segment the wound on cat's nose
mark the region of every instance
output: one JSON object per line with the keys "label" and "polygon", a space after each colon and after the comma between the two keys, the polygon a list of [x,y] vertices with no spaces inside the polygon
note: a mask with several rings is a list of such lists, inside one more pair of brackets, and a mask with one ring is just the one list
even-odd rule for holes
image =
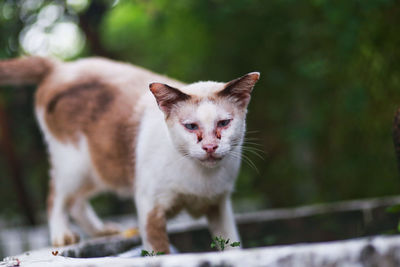
{"label": "wound on cat's nose", "polygon": [[218,139],[221,139],[221,131],[217,130],[216,130],[215,134]]}
{"label": "wound on cat's nose", "polygon": [[202,141],[203,139],[202,134],[203,133],[199,132],[197,134],[198,143]]}

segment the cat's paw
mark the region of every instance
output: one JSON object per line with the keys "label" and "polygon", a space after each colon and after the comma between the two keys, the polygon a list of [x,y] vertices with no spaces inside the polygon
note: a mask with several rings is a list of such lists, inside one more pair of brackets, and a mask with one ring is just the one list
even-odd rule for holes
{"label": "cat's paw", "polygon": [[102,229],[97,230],[94,234],[96,236],[104,236],[115,235],[121,233],[121,229],[120,225],[119,225],[115,223],[105,223]]}
{"label": "cat's paw", "polygon": [[62,233],[56,234],[52,237],[52,245],[55,246],[64,246],[74,244],[79,242],[80,238],[81,237],[77,234],[69,230]]}

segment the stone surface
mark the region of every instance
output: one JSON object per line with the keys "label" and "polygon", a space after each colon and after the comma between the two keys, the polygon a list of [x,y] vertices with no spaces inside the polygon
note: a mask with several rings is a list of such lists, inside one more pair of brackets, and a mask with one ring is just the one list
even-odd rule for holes
{"label": "stone surface", "polygon": [[70,246],[60,249],[59,254],[62,256],[76,258],[89,258],[102,257],[107,256],[116,255],[129,250],[136,246],[140,243],[140,237],[136,236],[132,238],[124,238],[120,236],[112,236],[110,237],[98,238],[79,243],[80,244]]}
{"label": "stone surface", "polygon": [[37,251],[27,253],[17,256],[13,260],[17,259],[21,266],[43,267],[50,266],[90,266],[94,267],[107,266],[128,266],[181,267],[244,267],[242,266],[288,267],[292,266],[299,267],[314,267],[319,266],[323,267],[342,266],[349,267],[370,266],[389,267],[400,266],[400,236],[380,236],[374,237],[351,240],[309,244],[301,244],[285,246],[268,247],[251,249],[233,250],[222,252],[181,254],[139,258],[124,258],[112,257],[90,258],[70,258],[52,254],[53,249],[44,249]]}
{"label": "stone surface", "polygon": [[[398,214],[386,212],[387,207],[400,203],[400,197],[387,197],[376,199],[360,200],[300,207],[296,208],[268,210],[235,215],[241,233],[243,244],[246,248],[253,247],[263,247],[267,245],[280,245],[304,242],[320,242],[341,239],[348,239],[363,236],[371,236],[388,232],[394,232],[398,223]],[[83,238],[84,242],[73,246],[57,249],[51,248],[40,250],[42,254],[36,260],[50,256],[54,257],[51,252],[58,250],[59,255],[71,257],[103,257],[113,255],[118,255],[140,244],[139,237],[127,239],[120,236],[110,237],[90,240]],[[210,244],[211,238],[206,227],[206,220],[202,218],[198,220],[190,219],[187,215],[183,214],[168,223],[168,229],[171,242],[182,252],[204,252],[211,249]],[[31,231],[24,228],[0,229],[0,251],[3,245],[3,256],[16,255],[25,250],[36,250],[24,256],[37,255],[36,247],[42,247],[48,243],[47,228],[43,226]],[[130,215],[116,219],[126,228],[136,225]],[[364,250],[363,259],[375,259],[379,256],[371,248]],[[285,264],[296,257],[292,255],[285,259],[281,259]],[[27,247],[26,241],[33,245]],[[28,257],[29,264],[32,258]],[[368,257],[371,253],[374,257]]]}

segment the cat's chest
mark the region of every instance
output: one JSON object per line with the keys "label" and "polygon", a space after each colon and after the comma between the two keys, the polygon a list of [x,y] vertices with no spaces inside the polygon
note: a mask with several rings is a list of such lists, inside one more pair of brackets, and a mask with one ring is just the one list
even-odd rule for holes
{"label": "cat's chest", "polygon": [[189,159],[187,160],[183,160],[178,164],[165,165],[162,173],[155,179],[159,179],[159,191],[170,192],[179,199],[185,200],[185,202],[194,206],[197,200],[213,200],[221,195],[232,191],[236,176],[236,171],[232,168],[230,168],[228,159],[222,163],[223,165],[213,169],[207,169],[203,168],[197,163]]}
{"label": "cat's chest", "polygon": [[172,217],[179,213],[180,211],[185,210],[194,217],[199,217],[207,213],[215,207],[222,196],[215,196],[211,198],[199,196],[188,194],[176,194],[172,199],[172,201],[169,206],[165,208],[168,217]]}

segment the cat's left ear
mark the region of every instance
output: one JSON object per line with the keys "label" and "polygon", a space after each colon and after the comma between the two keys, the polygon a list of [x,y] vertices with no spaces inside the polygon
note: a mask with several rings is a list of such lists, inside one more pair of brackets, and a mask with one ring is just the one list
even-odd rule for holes
{"label": "cat's left ear", "polygon": [[257,72],[251,72],[241,77],[231,81],[227,83],[223,89],[219,93],[218,91],[218,96],[229,97],[239,104],[240,108],[246,108],[250,100],[250,95],[254,86],[259,79],[261,73]]}
{"label": "cat's left ear", "polygon": [[167,116],[168,117],[174,105],[176,105],[178,102],[183,101],[190,99],[190,96],[184,93],[183,93],[177,89],[162,83],[152,83],[148,86],[155,97],[158,105],[159,107]]}

